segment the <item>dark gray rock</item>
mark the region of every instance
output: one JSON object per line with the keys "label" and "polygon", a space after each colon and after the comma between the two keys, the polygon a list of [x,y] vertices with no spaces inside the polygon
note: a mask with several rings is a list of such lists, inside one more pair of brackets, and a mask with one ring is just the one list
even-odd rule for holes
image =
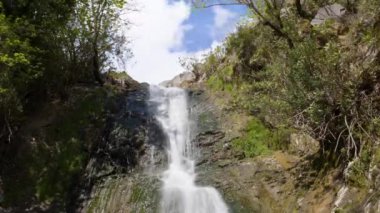
{"label": "dark gray rock", "polygon": [[151,112],[151,107],[148,102],[149,96],[149,88],[145,86],[140,89],[127,93],[125,99],[121,102],[119,110],[108,122],[108,126],[104,135],[103,141],[98,148],[97,154],[98,163],[101,163],[109,161],[119,170],[125,171],[130,169],[137,165],[140,157],[145,154],[146,148],[145,144],[149,144],[157,147],[161,149],[166,145],[161,143],[166,140],[166,136],[161,130],[159,123],[156,121]]}
{"label": "dark gray rock", "polygon": [[208,131],[198,135],[195,139],[195,142],[196,146],[201,147],[206,147],[214,145],[217,142],[221,140],[225,137],[225,133],[220,131]]}
{"label": "dark gray rock", "polygon": [[154,117],[152,113],[154,107],[149,102],[149,85],[145,84],[141,84],[137,89],[127,91],[123,96],[118,99],[118,103],[114,106],[110,113],[102,139],[94,148],[91,153],[91,158],[84,174],[78,192],[78,209],[82,209],[91,199],[90,194],[102,187],[102,182],[107,181],[109,177],[130,174],[135,170],[143,170],[143,167],[149,166],[150,152],[153,146],[157,156],[158,162],[151,163],[153,166],[164,163],[164,150],[167,139],[159,123]]}

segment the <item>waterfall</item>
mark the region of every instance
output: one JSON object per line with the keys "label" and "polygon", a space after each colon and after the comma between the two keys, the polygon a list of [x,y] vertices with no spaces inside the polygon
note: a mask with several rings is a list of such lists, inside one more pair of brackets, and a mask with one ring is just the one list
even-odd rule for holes
{"label": "waterfall", "polygon": [[209,187],[197,186],[195,183],[195,167],[193,149],[191,142],[189,112],[187,101],[187,94],[185,90],[177,88],[164,88],[156,86],[150,86],[150,101],[156,105],[155,116],[160,123],[167,136],[169,141],[168,153],[169,164],[168,168],[162,175],[163,186],[161,192],[161,204],[160,209],[162,213],[228,213],[228,209],[221,196],[216,189]]}

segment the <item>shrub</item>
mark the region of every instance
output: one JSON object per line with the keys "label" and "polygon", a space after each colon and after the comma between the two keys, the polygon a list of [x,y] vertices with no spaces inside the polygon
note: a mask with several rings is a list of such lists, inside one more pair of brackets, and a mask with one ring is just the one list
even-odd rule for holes
{"label": "shrub", "polygon": [[254,157],[260,155],[269,153],[268,144],[269,141],[271,137],[271,134],[269,130],[257,119],[252,119],[247,126],[246,132],[245,132],[244,136],[233,141],[233,144],[236,149],[241,150],[245,153],[245,156],[250,157]]}

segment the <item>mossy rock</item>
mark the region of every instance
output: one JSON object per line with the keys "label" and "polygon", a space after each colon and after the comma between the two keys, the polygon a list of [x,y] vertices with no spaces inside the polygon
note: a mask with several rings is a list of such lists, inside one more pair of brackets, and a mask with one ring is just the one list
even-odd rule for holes
{"label": "mossy rock", "polygon": [[116,177],[107,179],[101,186],[96,187],[93,198],[89,202],[87,207],[85,208],[86,212],[92,213],[103,212],[115,212],[138,213],[154,213],[158,212],[159,200],[159,185],[157,180],[149,177]]}

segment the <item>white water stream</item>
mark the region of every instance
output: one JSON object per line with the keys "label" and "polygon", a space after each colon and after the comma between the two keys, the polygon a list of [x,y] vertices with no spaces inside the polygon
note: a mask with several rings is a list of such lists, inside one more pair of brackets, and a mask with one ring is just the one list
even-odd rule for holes
{"label": "white water stream", "polygon": [[169,160],[169,167],[163,174],[162,179],[163,183],[161,199],[161,213],[228,213],[228,208],[217,190],[211,187],[196,186],[195,181],[196,176],[195,171],[193,148],[191,144],[190,131],[189,108],[187,102],[187,94],[185,90],[176,88],[165,88],[154,86],[150,86],[150,101],[158,105],[155,116],[161,124],[169,140],[168,156]]}

